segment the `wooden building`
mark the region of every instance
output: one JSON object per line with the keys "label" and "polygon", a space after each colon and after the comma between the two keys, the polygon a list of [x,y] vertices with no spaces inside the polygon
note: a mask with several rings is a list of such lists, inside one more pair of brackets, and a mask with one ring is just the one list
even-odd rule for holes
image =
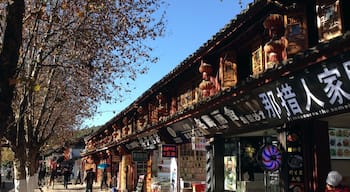
{"label": "wooden building", "polygon": [[350,139],[349,114],[350,96],[350,2],[346,0],[282,0],[278,1],[256,0],[196,51],[138,98],[128,107],[113,118],[92,135],[86,138],[86,148],[83,155],[90,158],[90,163],[98,165],[102,163],[109,163],[109,180],[121,191],[129,190],[146,191],[199,191],[204,190],[208,192],[229,191],[324,191],[325,180],[328,172],[332,169],[340,170],[349,181]]}

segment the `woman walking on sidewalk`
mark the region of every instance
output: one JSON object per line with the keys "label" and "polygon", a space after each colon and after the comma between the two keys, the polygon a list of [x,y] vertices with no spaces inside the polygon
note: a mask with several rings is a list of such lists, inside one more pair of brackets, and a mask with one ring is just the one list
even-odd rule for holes
{"label": "woman walking on sidewalk", "polygon": [[54,181],[56,176],[57,170],[57,168],[56,157],[54,157],[50,164],[50,172],[51,170],[49,182],[50,187],[52,184],[52,190],[54,187]]}

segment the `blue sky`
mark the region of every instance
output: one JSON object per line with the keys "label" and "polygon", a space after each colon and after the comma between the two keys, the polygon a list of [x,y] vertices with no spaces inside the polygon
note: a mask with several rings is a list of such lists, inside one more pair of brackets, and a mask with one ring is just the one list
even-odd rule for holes
{"label": "blue sky", "polygon": [[242,7],[238,4],[239,0],[166,0],[169,4],[167,11],[167,27],[165,36],[151,43],[154,48],[153,54],[160,58],[159,62],[155,64],[151,64],[149,72],[145,75],[140,76],[130,85],[137,87],[132,92],[126,95],[122,103],[108,104],[103,104],[99,107],[98,112],[92,119],[87,119],[83,125],[87,127],[103,125],[128,106],[137,98],[154,84],[161,79],[190,55],[194,52],[220,30],[240,13],[242,9],[247,7],[247,2],[252,2],[252,0],[243,0]]}

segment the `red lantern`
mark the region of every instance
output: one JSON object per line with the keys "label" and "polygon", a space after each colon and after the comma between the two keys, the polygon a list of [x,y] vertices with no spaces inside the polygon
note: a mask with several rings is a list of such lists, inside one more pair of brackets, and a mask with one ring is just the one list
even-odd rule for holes
{"label": "red lantern", "polygon": [[204,62],[202,62],[199,68],[199,72],[202,73],[206,72],[209,76],[212,72],[214,70],[212,69],[212,65]]}

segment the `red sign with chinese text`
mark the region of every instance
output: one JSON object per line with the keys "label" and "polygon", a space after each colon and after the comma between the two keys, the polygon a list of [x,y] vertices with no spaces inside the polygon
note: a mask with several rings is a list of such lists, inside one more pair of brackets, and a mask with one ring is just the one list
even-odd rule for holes
{"label": "red sign with chinese text", "polygon": [[166,144],[162,145],[162,157],[176,157],[177,155],[177,149],[176,145],[173,145]]}

